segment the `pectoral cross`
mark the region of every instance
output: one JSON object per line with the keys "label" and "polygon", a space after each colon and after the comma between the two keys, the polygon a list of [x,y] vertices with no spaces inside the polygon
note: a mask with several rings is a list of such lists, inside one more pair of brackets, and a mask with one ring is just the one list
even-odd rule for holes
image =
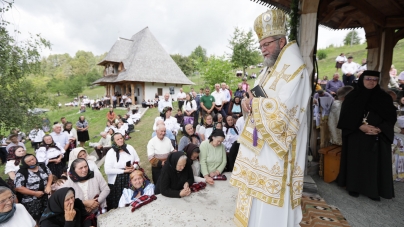
{"label": "pectoral cross", "polygon": [[280,79],[284,79],[285,81],[289,82],[292,76],[292,74],[285,74],[285,72],[290,65],[284,64],[284,65],[281,71],[280,72],[274,71],[271,77],[276,77],[269,88],[269,89],[276,90],[277,83],[278,83]]}

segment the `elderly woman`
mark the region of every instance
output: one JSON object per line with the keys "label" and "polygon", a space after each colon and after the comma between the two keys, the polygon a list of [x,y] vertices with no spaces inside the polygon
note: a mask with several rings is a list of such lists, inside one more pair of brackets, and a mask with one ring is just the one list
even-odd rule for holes
{"label": "elderly woman", "polygon": [[226,165],[226,153],[224,145],[221,143],[225,140],[225,136],[222,130],[214,130],[208,139],[202,142],[200,146],[200,155],[199,157],[201,165],[201,171],[203,175],[207,182],[211,182],[213,177],[220,175],[223,171]]}
{"label": "elderly woman", "polygon": [[134,201],[136,201],[139,197],[143,195],[147,195],[149,196],[154,195],[155,185],[148,180],[146,178],[144,174],[141,170],[136,170],[130,174],[130,187],[128,188],[123,189],[123,192],[119,202],[119,207],[123,207],[131,205]]}
{"label": "elderly woman", "polygon": [[69,157],[69,161],[68,166],[70,167],[74,160],[81,158],[86,160],[88,164],[88,166],[91,171],[100,172],[96,163],[94,162],[98,159],[96,157],[89,155],[85,149],[81,147],[76,147],[78,148],[73,149]]}
{"label": "elderly woman", "polygon": [[17,204],[14,202],[16,197],[12,191],[12,190],[4,186],[0,186],[0,226],[16,227],[23,226],[32,227],[36,226],[36,222],[27,211],[23,205],[18,203]]}
{"label": "elderly woman", "polygon": [[225,135],[225,139],[223,143],[223,144],[225,147],[227,153],[229,152],[234,142],[236,142],[239,136],[240,132],[238,132],[237,128],[236,130],[234,118],[230,115],[226,117],[226,122],[224,128],[223,126],[223,131]]}
{"label": "elderly woman", "polygon": [[213,119],[211,115],[206,115],[204,121],[204,125],[203,125],[199,128],[199,132],[198,133],[201,139],[201,141],[205,141],[211,134],[213,130]]}
{"label": "elderly woman", "polygon": [[[187,145],[186,145],[184,149],[185,154],[186,152],[187,158],[187,159],[192,168],[194,176],[194,180],[196,183],[201,182],[206,182],[206,180],[205,178],[199,177],[201,173],[200,171],[201,169],[200,163],[198,158],[199,158],[200,151],[199,146],[191,143]],[[212,181],[209,181],[206,183],[213,184],[213,179]]]}
{"label": "elderly woman", "polygon": [[105,180],[102,175],[99,171],[91,171],[88,163],[85,159],[81,158],[77,158],[71,163],[70,168],[68,174],[68,179],[62,187],[72,187],[75,191],[75,198],[81,199],[88,213],[92,213],[96,214],[99,210],[98,209],[100,206],[102,209],[106,208],[106,198],[109,194],[110,190]]}
{"label": "elderly woman", "polygon": [[21,166],[16,175],[15,182],[15,187],[16,192],[20,194],[18,200],[23,204],[34,220],[38,221],[46,207],[46,203],[48,199],[47,193],[49,195],[51,191],[52,178],[52,174],[49,168],[42,164],[39,164],[35,156],[31,154],[27,154],[21,161]]}
{"label": "elderly woman", "polygon": [[135,149],[130,145],[125,144],[124,141],[123,135],[117,132],[112,138],[112,148],[108,152],[105,159],[104,169],[108,179],[108,185],[111,191],[107,198],[108,211],[117,207],[124,188],[127,188],[129,184],[129,174],[133,172],[138,165],[133,163],[140,161]]}
{"label": "elderly woman", "polygon": [[84,147],[85,143],[85,142],[89,140],[89,134],[88,130],[89,126],[87,121],[86,121],[84,115],[80,116],[78,121],[76,122],[77,132],[78,139],[77,139],[80,143],[80,147]]}
{"label": "elderly woman", "polygon": [[65,165],[62,161],[65,151],[60,145],[59,143],[54,143],[52,136],[48,135],[45,135],[42,142],[40,145],[39,149],[36,150],[36,156],[39,162],[45,163],[52,173],[54,175],[58,178],[60,178],[63,172],[63,169]]}
{"label": "elderly woman", "polygon": [[169,155],[167,159],[167,163],[163,167],[161,174],[156,187],[156,194],[159,194],[161,191],[161,194],[167,197],[174,198],[179,198],[188,196],[191,194],[191,190],[189,186],[194,183],[194,177],[191,165],[187,160],[187,156],[182,152],[174,152]]}
{"label": "elderly woman", "polygon": [[241,99],[239,96],[236,96],[230,104],[228,112],[228,115],[232,116],[234,115],[238,118],[243,115],[242,114]]}
{"label": "elderly woman", "polygon": [[24,148],[20,146],[14,146],[9,149],[9,150],[7,158],[7,162],[5,168],[5,174],[8,174],[9,178],[8,182],[12,183],[13,186],[14,184],[15,176],[16,172],[20,169],[20,164],[21,160],[26,154],[26,152]]}
{"label": "elderly woman", "polygon": [[376,71],[366,70],[359,79],[357,87],[346,96],[342,104],[339,122],[337,127],[342,130],[342,147],[340,169],[339,175],[337,181],[339,186],[345,187],[351,196],[356,197],[362,194],[376,201],[380,201],[380,197],[390,199],[394,197],[394,191],[392,173],[392,153],[391,146],[394,136],[394,125],[397,119],[396,111],[391,98],[386,92],[382,90],[378,84],[380,73]]}
{"label": "elderly woman", "polygon": [[91,219],[85,219],[89,216],[84,206],[80,199],[75,198],[75,190],[72,188],[61,188],[53,194],[49,199],[46,210],[44,212],[40,220],[40,226],[43,227],[87,227],[91,226]]}
{"label": "elderly woman", "polygon": [[188,124],[184,126],[185,131],[184,129],[183,134],[185,135],[180,139],[178,147],[178,150],[181,151],[183,150],[185,146],[191,143],[195,144],[198,146],[199,146],[201,141],[200,140],[199,136],[194,133],[194,129],[192,124]]}

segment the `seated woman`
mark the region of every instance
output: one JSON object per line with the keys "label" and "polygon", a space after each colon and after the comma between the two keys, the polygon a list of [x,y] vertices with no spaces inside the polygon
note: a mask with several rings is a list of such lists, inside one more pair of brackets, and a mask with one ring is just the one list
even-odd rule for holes
{"label": "seated woman", "polygon": [[222,123],[223,123],[223,118],[222,114],[219,113],[217,114],[213,117],[213,122]]}
{"label": "seated woman", "polygon": [[130,145],[125,144],[124,140],[123,135],[119,133],[115,133],[112,138],[112,148],[108,152],[105,159],[104,169],[108,179],[108,185],[111,190],[107,198],[107,205],[109,210],[117,208],[123,189],[128,187],[129,183],[129,174],[133,172],[138,165],[132,163],[140,161],[135,149]]}
{"label": "seated woman", "polygon": [[79,158],[72,161],[68,174],[70,176],[63,186],[64,187],[73,188],[75,191],[75,198],[80,199],[83,203],[87,212],[97,214],[99,210],[99,206],[102,209],[106,208],[106,198],[109,194],[110,190],[105,180],[102,175],[99,171],[91,171],[88,164],[86,160],[81,158]]}
{"label": "seated woman", "polygon": [[224,145],[221,143],[225,140],[225,136],[222,130],[214,130],[208,140],[203,141],[200,146],[200,155],[199,157],[201,165],[201,171],[203,175],[207,182],[211,181],[213,177],[220,175],[223,171],[226,165],[227,160],[226,159],[226,153]]}
{"label": "seated woman", "polygon": [[100,174],[100,172],[96,163],[94,162],[98,159],[94,156],[89,155],[85,149],[81,147],[76,147],[78,148],[73,149],[71,153],[70,153],[68,166],[70,167],[73,161],[79,158],[85,159],[87,161],[89,169],[92,171],[99,172]]}
{"label": "seated woman", "polygon": [[199,128],[199,132],[198,133],[201,139],[201,141],[205,141],[211,134],[213,130],[213,119],[211,115],[206,115],[204,121],[204,125],[203,125]]}
{"label": "seated woman", "polygon": [[25,207],[21,204],[15,202],[16,195],[8,187],[0,186],[0,202],[1,200],[0,209],[0,226],[18,227],[21,226],[33,227],[36,226],[36,222],[27,211]]}
{"label": "seated woman", "polygon": [[189,162],[187,162],[187,156],[182,152],[174,152],[169,155],[167,159],[166,163],[163,167],[157,184],[155,193],[158,194],[161,192],[161,194],[167,197],[174,198],[179,198],[191,195],[191,190],[189,186],[194,183],[194,178],[192,168]]}
{"label": "seated woman", "polygon": [[75,190],[72,188],[61,188],[53,194],[51,196],[49,199],[46,210],[44,211],[42,216],[40,220],[40,227],[70,227],[74,226],[81,227],[87,227],[91,226],[91,219],[86,219],[88,215],[84,206],[84,205],[80,199],[75,199]]}
{"label": "seated woman", "polygon": [[25,207],[34,219],[38,222],[42,214],[46,207],[46,203],[51,190],[52,178],[52,174],[49,168],[43,164],[39,164],[35,156],[31,154],[28,154],[22,158],[21,162],[21,166],[16,175],[15,182],[15,191],[21,195],[18,199]]}
{"label": "seated woman", "polygon": [[184,126],[184,130],[183,132],[184,136],[180,139],[179,143],[178,148],[179,151],[183,151],[185,146],[191,143],[195,144],[195,145],[199,146],[201,141],[200,140],[199,136],[194,133],[194,129],[192,124],[188,124]]}
{"label": "seated woman", "polygon": [[14,185],[15,175],[20,168],[20,164],[21,160],[26,154],[26,152],[22,146],[12,146],[14,147],[10,147],[9,150],[7,158],[7,162],[5,168],[5,174],[8,174],[9,178],[8,182],[13,185]]}
{"label": "seated woman", "polygon": [[59,143],[54,143],[53,139],[51,135],[45,135],[43,139],[43,141],[40,145],[39,149],[36,150],[36,156],[38,160],[38,162],[42,162],[45,163],[52,173],[54,175],[58,178],[60,178],[63,172],[63,169],[65,165],[62,161],[65,151],[60,145]]}
{"label": "seated woman", "polygon": [[124,188],[123,191],[122,195],[119,202],[119,207],[123,207],[128,206],[135,201],[141,196],[143,195],[147,195],[149,196],[154,195],[155,185],[148,180],[146,178],[141,170],[136,170],[130,174],[130,188]]}
{"label": "seated woman", "polygon": [[242,112],[241,101],[240,97],[236,96],[231,103],[230,103],[228,112],[230,116],[235,115],[238,119],[241,115],[242,117]]}
{"label": "seated woman", "polygon": [[[199,159],[200,150],[198,146],[194,144],[190,143],[191,144],[186,145],[184,149],[184,153],[185,152],[187,156],[187,160],[190,164],[192,168],[194,176],[194,180],[196,183],[201,182],[206,182],[206,179],[201,177],[199,177],[201,173],[200,170],[201,168],[200,163],[198,157]],[[213,178],[206,183],[213,184]]]}

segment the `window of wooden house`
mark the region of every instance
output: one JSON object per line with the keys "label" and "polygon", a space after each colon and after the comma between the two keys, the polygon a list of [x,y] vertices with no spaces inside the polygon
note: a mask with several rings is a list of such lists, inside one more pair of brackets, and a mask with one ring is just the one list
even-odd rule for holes
{"label": "window of wooden house", "polygon": [[163,96],[163,89],[161,88],[157,88],[158,97],[159,96]]}

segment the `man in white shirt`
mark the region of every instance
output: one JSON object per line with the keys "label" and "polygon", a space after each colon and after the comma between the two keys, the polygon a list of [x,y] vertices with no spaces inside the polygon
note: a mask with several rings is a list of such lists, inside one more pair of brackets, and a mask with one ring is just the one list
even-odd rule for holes
{"label": "man in white shirt", "polygon": [[179,109],[183,110],[182,109],[182,107],[186,98],[186,93],[182,91],[184,90],[181,88],[180,87],[180,91],[177,95],[177,98]]}
{"label": "man in white shirt", "polygon": [[221,91],[223,92],[224,98],[223,103],[222,103],[225,115],[226,116],[222,116],[224,117],[224,120],[227,115],[228,110],[231,99],[231,95],[229,89],[228,91],[226,83],[222,83],[221,86]]}
{"label": "man in white shirt", "polygon": [[349,85],[352,86],[352,82],[355,80],[355,76],[354,73],[356,73],[358,68],[358,64],[354,62],[353,63],[353,58],[354,57],[350,56],[348,57],[348,61],[342,65],[341,69],[343,73],[343,82],[345,86]]}
{"label": "man in white shirt", "polygon": [[53,132],[49,134],[52,136],[54,143],[59,142],[60,146],[65,150],[67,150],[69,146],[69,139],[67,134],[62,132],[62,128],[60,124],[54,124],[52,128],[53,128]]}
{"label": "man in white shirt", "polygon": [[110,135],[106,132],[100,132],[101,138],[97,146],[95,146],[95,150],[98,156],[98,160],[102,159],[105,156],[109,149],[111,149],[111,135]]}
{"label": "man in white shirt", "polygon": [[215,106],[213,110],[215,114],[220,113],[222,114],[223,118],[224,120],[226,116],[224,109],[223,108],[223,104],[226,99],[224,93],[220,90],[220,86],[219,84],[215,84],[215,91],[211,93],[215,100]]}
{"label": "man in white shirt", "polygon": [[161,113],[166,106],[168,106],[172,108],[172,103],[170,99],[168,98],[170,97],[169,93],[166,93],[164,96],[164,100],[159,101],[158,105],[158,109],[160,113]]}
{"label": "man in white shirt", "polygon": [[166,130],[165,126],[161,124],[157,126],[156,132],[156,136],[149,140],[147,147],[147,151],[148,159],[151,164],[152,168],[152,177],[154,184],[156,184],[161,172],[162,167],[164,166],[167,158],[170,153],[175,151],[170,139],[166,137],[165,138]]}

